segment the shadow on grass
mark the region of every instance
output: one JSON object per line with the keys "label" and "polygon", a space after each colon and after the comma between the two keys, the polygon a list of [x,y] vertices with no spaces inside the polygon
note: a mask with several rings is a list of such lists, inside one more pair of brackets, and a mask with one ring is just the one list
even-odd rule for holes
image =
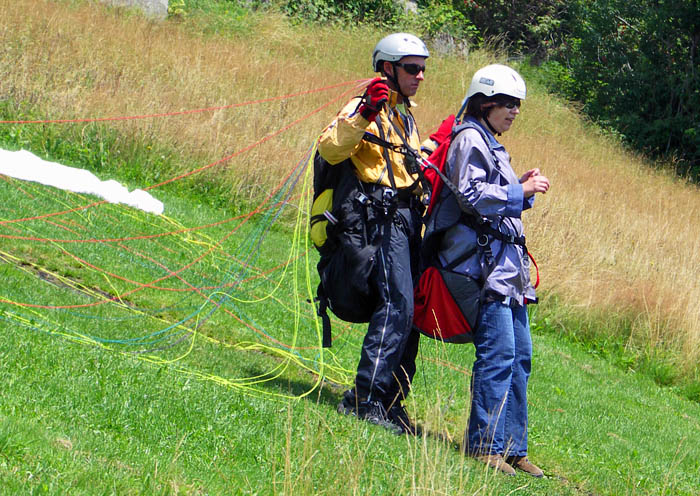
{"label": "shadow on grass", "polygon": [[[311,373],[307,373],[308,381],[301,378],[293,379],[286,376],[273,377],[260,383],[259,386],[263,389],[276,393],[281,393],[289,396],[298,397],[303,397],[318,404],[325,404],[335,408],[342,398],[342,393],[347,388],[341,385],[323,380],[321,384],[314,389],[317,378]],[[262,377],[266,375],[266,372],[255,366],[243,367],[248,377]],[[311,393],[308,392],[313,389]]]}
{"label": "shadow on grass", "polygon": [[[316,381],[316,377],[311,373],[307,373],[308,381],[301,378],[292,379],[287,376],[273,377],[258,384],[261,388],[277,394],[283,394],[295,397],[303,397],[309,401],[330,406],[334,411],[342,398],[343,392],[349,387],[324,380],[320,385],[309,394]],[[449,447],[458,453],[463,454],[461,439],[457,440],[451,438],[441,431],[429,431],[421,426],[420,437],[431,439]],[[265,375],[265,371],[252,365],[244,368],[248,377],[261,377]]]}

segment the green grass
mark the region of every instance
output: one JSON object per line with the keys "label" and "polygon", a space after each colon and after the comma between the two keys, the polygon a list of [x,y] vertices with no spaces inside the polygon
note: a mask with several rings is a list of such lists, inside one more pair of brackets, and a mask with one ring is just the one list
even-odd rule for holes
{"label": "green grass", "polygon": [[[397,438],[382,429],[336,414],[335,407],[356,363],[363,327],[335,325],[335,347],[324,355],[328,381],[317,389],[319,358],[310,305],[304,301],[304,270],[299,267],[283,276],[281,271],[232,290],[211,317],[198,307],[204,299],[145,290],[129,299],[132,306],[109,305],[79,310],[36,310],[8,305],[2,307],[3,332],[0,336],[0,379],[4,392],[0,412],[0,484],[14,493],[91,494],[504,494],[517,490],[527,494],[696,494],[700,478],[700,406],[656,385],[651,378],[621,369],[609,357],[593,356],[587,348],[557,335],[550,321],[533,313],[535,358],[530,390],[530,455],[548,475],[545,479],[495,477],[458,452],[468,412],[469,371],[474,356],[471,345],[445,345],[423,338],[410,410],[427,431],[423,438]],[[4,241],[2,250],[75,283],[110,294],[123,293],[130,285],[74,262],[67,252],[133,280],[148,281],[160,275],[159,268],[108,243],[72,245]],[[290,251],[293,224],[285,222],[266,232],[270,219],[260,216],[239,226],[240,236],[230,237],[187,276],[190,282],[220,284],[242,268],[230,255],[245,252],[265,232],[248,275],[273,266]],[[169,221],[118,206],[105,206],[71,220],[98,238],[123,232],[160,232],[172,224],[201,225],[222,219],[222,212],[201,205],[195,196],[163,196],[172,217]],[[16,263],[2,263],[5,299],[59,305],[96,300]],[[24,210],[55,211],[58,205],[83,204],[91,199],[27,183],[9,182],[0,185],[4,210],[17,214]],[[125,241],[131,250],[158,252],[160,263],[175,268],[231,232],[233,226],[176,235],[158,250],[152,241]],[[196,319],[182,319],[197,310],[208,319],[193,335],[161,332],[181,319],[190,332]],[[311,348],[292,353],[246,327],[223,310],[229,310],[279,341]],[[67,236],[64,229],[37,220],[20,227],[44,236]],[[280,284],[279,298],[254,304],[235,300],[268,294]],[[294,323],[294,304],[301,305],[299,324]]]}
{"label": "green grass", "polygon": [[[0,380],[5,391],[0,413],[0,484],[16,493],[85,494],[449,494],[458,493],[501,494],[524,487],[525,494],[696,494],[700,476],[700,408],[635,374],[624,373],[604,360],[589,356],[578,347],[545,335],[534,336],[535,359],[530,391],[530,454],[545,469],[546,480],[535,480],[522,475],[514,479],[489,476],[474,462],[464,459],[456,449],[464,427],[469,377],[462,369],[470,367],[471,346],[443,346],[424,339],[410,410],[425,425],[428,435],[419,439],[395,437],[382,429],[338,415],[333,411],[342,389],[330,384],[303,400],[284,400],[278,395],[297,395],[312,388],[314,376],[290,366],[281,377],[262,383],[252,395],[211,380],[197,379],[190,373],[213,369],[222,377],[252,376],[278,366],[279,359],[259,352],[234,352],[216,346],[205,353],[214,363],[155,364],[127,354],[69,341],[57,335],[15,325],[5,325],[0,340]],[[436,359],[458,367],[458,371],[434,363]],[[353,360],[350,356],[341,360],[351,367]]]}
{"label": "green grass", "polygon": [[[677,395],[672,367],[653,360],[655,374],[641,373],[638,355],[629,353],[623,341],[589,331],[606,328],[614,319],[602,313],[584,318],[558,306],[554,296],[533,310],[534,365],[530,388],[530,457],[545,469],[546,479],[496,477],[458,452],[468,413],[472,345],[445,345],[423,338],[409,411],[427,433],[421,438],[395,437],[383,429],[336,414],[335,408],[355,369],[364,327],[334,322],[334,348],[322,351],[308,290],[313,290],[315,253],[304,259],[306,219],[296,214],[307,210],[297,197],[281,211],[270,209],[244,219],[256,204],[236,196],[211,174],[158,188],[151,193],[165,203],[167,217],[158,217],[121,206],[105,205],[50,218],[4,224],[1,234],[45,239],[0,238],[1,298],[50,307],[36,308],[0,302],[0,486],[6,494],[368,494],[697,495],[700,487],[700,404]],[[28,148],[43,157],[94,171],[104,179],[117,178],[131,188],[157,183],[181,168],[177,150],[152,143],[147,136],[122,134],[115,126],[0,126],[0,148]],[[0,222],[91,204],[96,199],[11,180],[0,181]],[[42,110],[6,99],[0,106],[0,119],[40,118]],[[56,242],[45,238],[100,240],[171,232],[163,237],[82,243]],[[238,11],[208,32],[240,30]],[[142,288],[132,282],[151,283],[201,257],[199,261],[171,277]],[[304,157],[286,156],[280,160],[287,171]],[[118,296],[121,302],[78,307]],[[195,229],[229,219],[226,223]]]}
{"label": "green grass", "polygon": [[650,378],[660,386],[669,388],[688,399],[700,403],[700,379],[698,370],[689,372],[680,365],[678,354],[661,346],[654,347],[636,345],[631,342],[631,325],[637,316],[633,311],[623,312],[615,308],[599,309],[578,309],[560,304],[556,294],[544,293],[539,296],[542,303],[537,310],[541,321],[535,326],[540,332],[549,333],[583,348],[591,355],[600,357],[623,370],[641,374]]}

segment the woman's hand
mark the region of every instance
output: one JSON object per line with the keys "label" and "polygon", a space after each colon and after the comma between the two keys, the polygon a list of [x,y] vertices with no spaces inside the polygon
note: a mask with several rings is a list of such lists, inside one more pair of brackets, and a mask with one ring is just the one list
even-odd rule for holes
{"label": "woman's hand", "polygon": [[549,180],[545,176],[541,175],[539,169],[535,168],[528,171],[520,178],[520,182],[523,186],[524,197],[528,198],[537,193],[546,193],[550,186]]}

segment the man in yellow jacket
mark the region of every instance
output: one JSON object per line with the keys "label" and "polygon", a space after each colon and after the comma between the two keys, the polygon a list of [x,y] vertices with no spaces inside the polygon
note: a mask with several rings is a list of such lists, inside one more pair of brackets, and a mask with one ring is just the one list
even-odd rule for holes
{"label": "man in yellow jacket", "polygon": [[338,407],[339,411],[385,427],[397,433],[417,434],[416,428],[407,415],[402,403],[410,389],[418,347],[418,333],[412,329],[413,308],[413,281],[417,273],[420,242],[422,205],[420,199],[422,192],[415,168],[398,147],[405,144],[416,150],[420,150],[420,138],[410,109],[411,101],[424,77],[425,63],[429,53],[423,42],[412,34],[394,33],[380,40],[374,50],[372,60],[374,70],[382,75],[370,82],[363,96],[353,98],[322,133],[319,143],[319,153],[329,164],[339,164],[349,159],[362,191],[375,207],[374,217],[379,220],[369,227],[368,239],[374,239],[378,246],[367,282],[377,299],[364,340],[353,389],[346,391]]}

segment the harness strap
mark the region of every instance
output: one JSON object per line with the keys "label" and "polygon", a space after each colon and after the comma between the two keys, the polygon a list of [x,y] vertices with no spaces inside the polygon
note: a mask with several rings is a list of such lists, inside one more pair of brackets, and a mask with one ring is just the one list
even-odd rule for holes
{"label": "harness strap", "polygon": [[364,140],[382,147],[390,149],[397,152],[401,153],[401,145],[394,144],[387,141],[369,132],[365,132],[362,138]]}
{"label": "harness strap", "polygon": [[[386,164],[388,172],[389,181],[395,193],[397,189],[393,172],[392,162],[388,154],[388,148],[383,146],[382,150]],[[376,115],[375,122],[379,131],[381,140],[386,142],[385,135],[379,114]],[[389,120],[391,121],[391,117]]]}
{"label": "harness strap", "polygon": [[317,311],[317,315],[322,319],[322,348],[328,348],[332,347],[332,339],[330,318],[327,312],[328,306],[328,300],[320,283],[317,289],[317,296],[316,301],[318,302]]}
{"label": "harness strap", "polygon": [[526,245],[526,240],[525,236],[516,236],[504,233],[501,231],[492,227],[489,223],[482,223],[475,221],[474,216],[462,215],[465,224],[475,230],[479,234],[485,234],[505,243],[513,244],[525,247]]}
{"label": "harness strap", "polygon": [[473,246],[473,248],[465,253],[458,257],[450,263],[443,267],[445,270],[451,271],[468,259],[477,252],[477,248]]}

